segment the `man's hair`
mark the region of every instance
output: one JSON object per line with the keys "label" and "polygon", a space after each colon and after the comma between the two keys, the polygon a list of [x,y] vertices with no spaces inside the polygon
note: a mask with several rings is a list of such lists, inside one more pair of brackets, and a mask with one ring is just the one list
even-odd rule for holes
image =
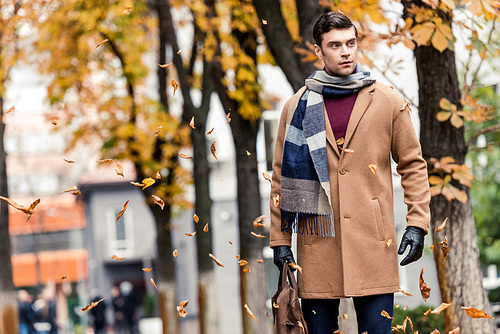
{"label": "man's hair", "polygon": [[358,37],[358,33],[356,28],[350,19],[345,15],[339,12],[327,12],[320,16],[316,22],[313,28],[313,37],[317,45],[321,47],[323,35],[333,29],[348,29],[354,27],[356,39]]}

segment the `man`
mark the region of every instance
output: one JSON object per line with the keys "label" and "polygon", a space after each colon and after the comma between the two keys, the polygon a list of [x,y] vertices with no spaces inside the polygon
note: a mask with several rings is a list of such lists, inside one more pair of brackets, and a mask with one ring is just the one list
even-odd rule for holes
{"label": "man", "polygon": [[[429,227],[429,207],[430,195],[427,176],[427,166],[421,155],[421,149],[412,124],[407,103],[389,87],[377,82],[357,62],[357,29],[344,14],[331,12],[320,16],[313,29],[316,56],[324,61],[324,69],[313,73],[306,81],[306,86],[299,90],[284,106],[280,121],[276,144],[271,193],[271,229],[270,244],[274,251],[274,262],[280,269],[286,263],[294,262],[291,246],[291,232],[297,232],[297,262],[302,268],[302,274],[298,274],[298,287],[305,319],[310,333],[331,333],[338,329],[337,318],[340,298],[353,297],[360,332],[391,334],[391,320],[381,315],[382,310],[392,315],[394,295],[400,288],[398,274],[397,253],[402,255],[410,245],[409,254],[400,262],[402,266],[417,260],[422,256],[424,239]],[[398,167],[407,207],[407,226],[398,251],[396,251],[391,162],[391,154]]]}

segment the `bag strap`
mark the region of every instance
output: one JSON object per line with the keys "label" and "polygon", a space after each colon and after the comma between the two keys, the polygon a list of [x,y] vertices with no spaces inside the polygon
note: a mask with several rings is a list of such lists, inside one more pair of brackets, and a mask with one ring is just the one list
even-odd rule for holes
{"label": "bag strap", "polygon": [[297,283],[295,277],[295,276],[290,268],[288,263],[285,262],[281,271],[280,272],[280,279],[278,283],[278,292],[280,292],[283,290],[283,286],[288,283],[287,282],[287,278],[288,276],[288,281],[290,285],[293,289],[297,291]]}

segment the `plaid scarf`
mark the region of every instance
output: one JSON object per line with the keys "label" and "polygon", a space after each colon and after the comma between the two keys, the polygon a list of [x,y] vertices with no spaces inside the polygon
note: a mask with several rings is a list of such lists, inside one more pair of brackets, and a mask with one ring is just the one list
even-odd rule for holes
{"label": "plaid scarf", "polygon": [[324,71],[315,71],[305,82],[307,88],[301,97],[290,122],[287,126],[283,151],[281,177],[281,231],[288,232],[304,233],[331,237],[335,237],[329,180],[326,141],[326,130],[324,112],[324,97],[337,98],[348,96],[375,82],[370,76],[370,72],[363,69],[358,62],[354,74],[343,77],[337,77],[331,76]]}

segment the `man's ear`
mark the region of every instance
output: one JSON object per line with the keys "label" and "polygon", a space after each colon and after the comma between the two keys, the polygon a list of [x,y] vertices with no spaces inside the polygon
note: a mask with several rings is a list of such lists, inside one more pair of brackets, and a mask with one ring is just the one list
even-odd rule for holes
{"label": "man's ear", "polygon": [[314,51],[318,58],[321,59],[322,59],[323,55],[321,48],[316,44],[314,44]]}

